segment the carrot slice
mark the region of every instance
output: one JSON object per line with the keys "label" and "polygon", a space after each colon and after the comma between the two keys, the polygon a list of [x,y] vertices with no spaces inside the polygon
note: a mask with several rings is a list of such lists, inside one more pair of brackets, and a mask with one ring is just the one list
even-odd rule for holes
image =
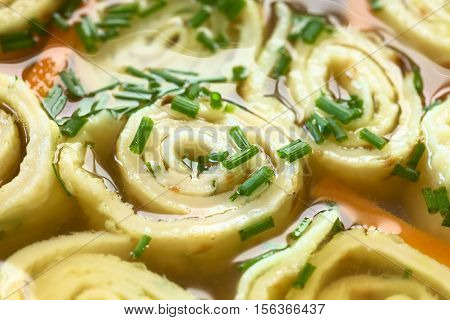
{"label": "carrot slice", "polygon": [[318,183],[313,189],[311,194],[314,200],[330,200],[338,203],[345,218],[352,220],[355,223],[363,225],[374,226],[382,231],[397,234],[409,245],[438,261],[450,267],[450,243],[435,237],[412,226],[385,210],[379,207],[374,203],[334,180],[326,178]]}

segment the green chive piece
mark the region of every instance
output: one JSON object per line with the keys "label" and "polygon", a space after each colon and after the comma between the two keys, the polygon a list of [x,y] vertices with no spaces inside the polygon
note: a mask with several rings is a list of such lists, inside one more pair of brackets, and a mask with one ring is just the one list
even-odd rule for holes
{"label": "green chive piece", "polygon": [[211,108],[215,109],[219,109],[222,108],[222,98],[219,92],[211,92],[210,95],[210,102]]}
{"label": "green chive piece", "polygon": [[17,50],[31,48],[35,46],[35,42],[31,33],[28,29],[24,31],[21,31],[0,36],[0,45],[3,52],[7,52]]}
{"label": "green chive piece", "polygon": [[270,77],[277,79],[281,76],[286,74],[289,70],[289,66],[292,60],[290,53],[283,47],[281,47],[278,51],[278,58],[275,63],[270,73]]}
{"label": "green chive piece", "polygon": [[251,145],[249,141],[248,141],[244,132],[239,126],[233,126],[229,131],[229,135],[235,143],[240,150],[248,149]]}
{"label": "green chive piece", "polygon": [[124,92],[117,92],[113,94],[114,97],[118,99],[125,100],[146,101],[151,101],[152,97],[152,94],[149,94],[138,92],[122,91]]}
{"label": "green chive piece", "polygon": [[210,10],[205,7],[203,7],[197,11],[187,22],[187,24],[189,27],[196,28],[203,24],[210,16],[211,14]]}
{"label": "green chive piece", "polygon": [[229,46],[229,41],[227,37],[222,33],[219,33],[214,39],[217,44],[220,48],[225,48]]}
{"label": "green chive piece", "polygon": [[420,142],[414,147],[411,157],[407,163],[408,166],[414,169],[416,168],[426,148],[424,143]]}
{"label": "green chive piece", "polygon": [[320,19],[312,19],[311,21],[307,23],[305,27],[303,28],[301,34],[302,41],[308,44],[313,44],[324,29],[325,27],[325,23]]}
{"label": "green chive piece", "polygon": [[227,170],[231,170],[246,162],[252,158],[261,151],[255,146],[251,146],[246,149],[240,152],[235,154],[226,160],[222,162],[222,164]]}
{"label": "green chive piece", "polygon": [[127,83],[122,86],[122,90],[126,92],[141,93],[149,95],[152,95],[158,93],[158,89],[153,88],[149,89],[140,85],[133,84],[129,83]]}
{"label": "green chive piece", "polygon": [[77,77],[75,73],[72,69],[66,69],[59,74],[62,81],[65,85],[67,88],[70,94],[75,97],[80,98],[85,97],[86,93],[80,81]]}
{"label": "green chive piece", "polygon": [[372,145],[376,148],[380,150],[388,143],[388,141],[382,137],[372,132],[368,129],[364,128],[360,131],[359,136],[360,138],[366,141]]}
{"label": "green chive piece", "polygon": [[134,259],[140,258],[144,252],[148,247],[149,244],[151,240],[151,237],[147,235],[143,235],[137,244],[135,248],[131,253],[131,257]]}
{"label": "green chive piece", "polygon": [[136,154],[141,154],[144,150],[146,144],[153,128],[154,124],[153,120],[151,118],[147,117],[143,117],[140,123],[136,133],[129,147],[130,151],[131,151]]}
{"label": "green chive piece", "polygon": [[245,80],[248,76],[248,72],[247,68],[241,65],[239,66],[234,66],[232,70],[233,76],[232,78],[234,82],[239,82]]}
{"label": "green chive piece", "polygon": [[396,164],[396,165],[391,173],[392,175],[400,177],[413,182],[417,182],[419,180],[420,174],[418,171],[409,167],[406,167],[400,164]]}
{"label": "green chive piece", "polygon": [[450,227],[450,213],[447,213],[444,218],[441,225],[445,227]]}
{"label": "green chive piece", "polygon": [[175,76],[164,70],[161,70],[153,69],[149,72],[163,79],[168,82],[173,83],[179,86],[183,86],[187,80],[181,79]]}
{"label": "green chive piece", "polygon": [[196,83],[191,85],[186,89],[185,95],[190,99],[193,100],[197,98],[199,96],[201,89],[199,85],[199,84]]}
{"label": "green chive piece", "polygon": [[77,34],[84,46],[87,52],[90,53],[95,52],[97,49],[95,42],[96,35],[93,33],[93,29],[89,19],[85,16],[81,18],[80,22],[76,23],[75,25],[75,29]]}
{"label": "green chive piece", "polygon": [[208,33],[204,31],[199,31],[197,34],[196,38],[201,44],[212,52],[216,52],[218,48],[218,45],[210,35],[208,35]]}
{"label": "green chive piece", "polygon": [[232,21],[236,19],[240,14],[243,9],[246,5],[246,1],[244,0],[219,0],[217,4],[219,10],[225,14],[230,21]]}
{"label": "green chive piece", "polygon": [[125,69],[125,72],[135,77],[140,78],[146,79],[152,81],[154,81],[155,80],[153,76],[143,71],[131,66],[127,66]]}
{"label": "green chive piece", "polygon": [[184,70],[169,68],[162,69],[168,72],[178,74],[192,76],[198,76],[199,74],[199,73],[192,71],[188,70]]}
{"label": "green chive piece", "polygon": [[156,178],[156,175],[161,171],[161,167],[158,165],[152,166],[154,165],[150,162],[145,162],[145,164],[150,173]]}
{"label": "green chive piece", "polygon": [[269,216],[256,223],[245,228],[239,231],[239,233],[241,241],[244,241],[261,233],[275,226],[272,216]]}
{"label": "green chive piece", "polygon": [[108,30],[97,29],[97,36],[100,40],[105,41],[113,38],[118,36],[119,34],[119,32],[115,29],[106,29]]}
{"label": "green chive piece", "polygon": [[289,234],[289,238],[296,240],[300,238],[304,232],[308,227],[311,223],[313,219],[310,217],[306,217],[302,219],[302,220],[298,227],[297,227]]}
{"label": "green chive piece", "polygon": [[335,116],[341,123],[347,124],[354,119],[357,113],[356,109],[351,109],[344,106],[340,104],[323,94],[314,102],[317,107],[331,115]]}
{"label": "green chive piece", "polygon": [[54,86],[49,92],[46,98],[44,99],[43,104],[46,110],[53,120],[55,120],[57,115],[62,111],[66,104],[68,99],[67,98],[63,93],[63,89],[59,86]]}
{"label": "green chive piece", "polygon": [[239,186],[237,190],[229,199],[233,201],[239,196],[249,196],[257,189],[264,184],[268,184],[274,178],[275,174],[273,170],[267,166],[263,166],[255,172],[245,181]]}
{"label": "green chive piece", "polygon": [[305,121],[305,126],[308,132],[311,136],[315,142],[315,143],[320,144],[321,144],[325,141],[318,127],[317,122],[314,118],[310,118]]}
{"label": "green chive piece", "polygon": [[208,156],[208,160],[211,162],[222,162],[228,158],[229,154],[229,152],[227,151],[224,151],[220,152],[211,152]]}
{"label": "green chive piece", "polygon": [[319,115],[317,113],[313,113],[312,118],[315,119],[317,126],[319,129],[319,130],[324,137],[327,137],[330,133],[331,129],[329,124],[327,120],[323,118]]}
{"label": "green chive piece", "polygon": [[105,86],[90,92],[86,95],[90,96],[94,96],[99,93],[102,92],[114,89],[115,88],[119,85],[120,85],[120,82],[115,80],[111,83]]}
{"label": "green chive piece", "polygon": [[174,110],[184,114],[192,118],[196,118],[197,115],[199,110],[199,105],[197,102],[190,99],[189,98],[178,95],[172,100],[171,107]]}
{"label": "green chive piece", "polygon": [[413,83],[417,93],[421,95],[423,91],[423,81],[421,76],[420,69],[417,65],[412,65],[413,79]]}
{"label": "green chive piece", "polygon": [[63,180],[60,175],[59,170],[59,169],[56,163],[52,163],[52,165],[53,171],[55,175],[57,180],[62,187],[65,192],[68,196],[72,196],[72,195],[66,186]]}
{"label": "green chive piece", "polygon": [[167,1],[165,0],[156,0],[155,3],[142,10],[139,14],[141,17],[145,17],[154,13],[160,10],[166,6],[167,5]]}
{"label": "green chive piece", "polygon": [[231,103],[227,103],[224,109],[224,111],[228,113],[232,113],[234,110],[236,106],[235,105]]}
{"label": "green chive piece", "polygon": [[238,266],[241,271],[245,271],[258,262],[275,254],[284,250],[288,248],[288,246],[285,247],[276,249],[274,249],[270,250],[242,263]]}
{"label": "green chive piece", "polygon": [[70,26],[66,19],[64,19],[60,13],[56,12],[54,12],[52,16],[52,19],[56,26],[65,31],[67,31],[68,30]]}
{"label": "green chive piece", "polygon": [[335,138],[337,142],[342,142],[348,139],[348,137],[344,130],[341,127],[337,121],[331,117],[327,118],[328,123]]}
{"label": "green chive piece", "polygon": [[427,112],[434,108],[435,107],[441,104],[443,101],[439,99],[433,101],[423,109],[425,110],[423,111]]}
{"label": "green chive piece", "polygon": [[107,18],[109,19],[105,19],[97,23],[97,26],[104,28],[113,28],[118,27],[118,28],[131,26],[130,25],[130,20],[122,18]]}
{"label": "green chive piece", "polygon": [[373,11],[378,11],[382,9],[382,5],[381,0],[370,0],[370,6]]}
{"label": "green chive piece", "polygon": [[82,127],[87,123],[88,119],[87,117],[75,117],[71,118],[63,124],[60,128],[60,132],[64,135],[70,137],[75,137]]}
{"label": "green chive piece", "polygon": [[427,207],[428,213],[433,214],[438,212],[439,210],[438,204],[435,197],[433,190],[430,188],[426,187],[426,188],[421,189],[422,195],[425,201]]}
{"label": "green chive piece", "polygon": [[404,271],[403,278],[407,279],[411,278],[412,272],[413,272],[412,269],[408,268],[404,269]]}
{"label": "green chive piece", "polygon": [[304,266],[300,271],[296,280],[293,285],[294,287],[303,289],[309,279],[315,270],[316,268],[317,267],[308,262]]}
{"label": "green chive piece", "polygon": [[279,149],[277,151],[278,154],[281,159],[285,159],[289,162],[291,163],[298,159],[302,158],[307,155],[311,153],[312,153],[312,148],[305,142],[300,139],[298,139]]}
{"label": "green chive piece", "polygon": [[68,0],[70,1],[66,1],[66,3],[63,7],[61,11],[62,15],[66,18],[70,18],[80,5],[82,0]]}
{"label": "green chive piece", "polygon": [[450,211],[450,202],[448,196],[447,190],[445,186],[443,186],[433,191],[440,212],[443,216],[449,213]]}
{"label": "green chive piece", "polygon": [[139,4],[137,3],[125,3],[123,4],[117,4],[106,8],[106,11],[109,13],[137,13],[139,10]]}

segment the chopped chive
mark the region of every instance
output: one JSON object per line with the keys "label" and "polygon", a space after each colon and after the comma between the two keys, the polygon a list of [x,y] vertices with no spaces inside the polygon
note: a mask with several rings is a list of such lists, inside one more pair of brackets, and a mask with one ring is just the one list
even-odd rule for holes
{"label": "chopped chive", "polygon": [[189,27],[196,28],[203,24],[206,20],[210,17],[211,13],[206,7],[202,7],[188,20],[187,24]]}
{"label": "chopped chive", "polygon": [[154,168],[153,165],[153,164],[149,162],[145,162],[145,164],[147,168],[152,175],[152,176],[156,178],[156,175],[161,171],[161,167],[158,165],[157,164]]}
{"label": "chopped chive", "polygon": [[179,86],[183,86],[187,80],[181,79],[171,74],[165,70],[163,70],[153,69],[149,72],[163,79],[168,82],[173,83]]}
{"label": "chopped chive", "polygon": [[214,39],[216,43],[217,43],[220,48],[225,48],[229,46],[229,41],[226,36],[222,33],[219,33]]}
{"label": "chopped chive", "polygon": [[317,125],[317,121],[313,118],[310,118],[305,121],[305,126],[308,132],[311,136],[315,142],[315,143],[320,144],[321,144],[325,141]]}
{"label": "chopped chive", "polygon": [[255,146],[251,146],[246,149],[240,152],[235,154],[226,160],[222,162],[223,166],[228,170],[231,170],[246,162],[252,158],[261,151]]}
{"label": "chopped chive", "polygon": [[136,133],[129,147],[130,151],[131,151],[136,154],[141,154],[144,150],[145,146],[153,128],[154,123],[152,119],[148,117],[143,117],[140,123]]}
{"label": "chopped chive", "polygon": [[60,128],[60,132],[64,135],[70,137],[75,137],[82,127],[87,123],[88,119],[87,117],[75,117],[71,118],[63,124]]}
{"label": "chopped chive", "polygon": [[325,27],[325,22],[321,19],[312,19],[311,21],[306,24],[301,33],[301,37],[303,41],[304,42],[308,44],[313,44],[316,40]]}
{"label": "chopped chive", "polygon": [[319,129],[319,130],[324,137],[327,137],[330,133],[330,126],[327,120],[323,118],[319,115],[317,113],[313,113],[312,118],[315,119],[317,126]]}
{"label": "chopped chive", "polygon": [[417,182],[419,178],[420,174],[418,171],[409,167],[406,167],[400,164],[396,164],[396,165],[391,173],[392,175],[400,177],[413,182]]}
{"label": "chopped chive", "polygon": [[148,94],[139,92],[121,91],[123,92],[117,92],[113,94],[114,97],[118,99],[125,100],[146,101],[151,101],[152,97],[152,94]]}
{"label": "chopped chive", "polygon": [[61,11],[62,15],[66,18],[70,18],[80,5],[82,0],[70,0],[66,2]]}
{"label": "chopped chive", "polygon": [[239,233],[241,241],[244,241],[261,233],[275,226],[274,223],[272,216],[269,216],[256,223],[245,228],[239,231]]}
{"label": "chopped chive", "polygon": [[377,11],[381,10],[382,9],[382,5],[381,0],[370,0],[370,6],[372,10]]}
{"label": "chopped chive", "polygon": [[243,130],[238,126],[233,126],[229,131],[229,135],[235,143],[240,150],[248,149],[251,145],[246,136]]}
{"label": "chopped chive", "polygon": [[419,142],[415,147],[409,160],[407,163],[408,166],[414,169],[416,168],[425,150],[425,144],[421,142]]}
{"label": "chopped chive", "polygon": [[224,109],[224,111],[228,113],[232,113],[234,111],[235,107],[235,105],[231,103],[227,103]]}
{"label": "chopped chive", "polygon": [[423,81],[421,76],[420,69],[417,65],[413,64],[412,66],[413,78],[413,83],[416,90],[418,94],[422,94],[423,90]]}
{"label": "chopped chive", "polygon": [[211,152],[208,156],[209,161],[212,162],[222,162],[228,158],[229,154],[229,152],[227,151],[224,151],[220,152]]}
{"label": "chopped chive", "polygon": [[316,268],[315,266],[308,262],[309,263],[306,263],[300,271],[297,278],[293,284],[294,287],[303,289],[309,279],[315,270]]}
{"label": "chopped chive", "polygon": [[436,200],[435,195],[432,189],[427,187],[421,190],[422,194],[426,204],[428,212],[429,213],[433,214],[438,212],[439,210],[438,204]]}
{"label": "chopped chive", "polygon": [[327,120],[333,134],[336,140],[336,141],[340,142],[344,141],[348,139],[348,137],[344,130],[341,127],[337,121],[335,121],[332,117],[328,117]]}
{"label": "chopped chive", "polygon": [[222,98],[219,92],[211,92],[210,95],[210,104],[213,109],[218,109],[222,108]]}
{"label": "chopped chive", "polygon": [[130,26],[130,20],[122,18],[113,18],[115,17],[111,18],[105,19],[97,23],[97,26],[104,28],[111,28],[118,27],[118,28],[122,27],[126,27]]}
{"label": "chopped chive", "polygon": [[334,235],[345,230],[345,228],[342,222],[338,217],[334,222],[329,234],[332,235]]}
{"label": "chopped chive", "polygon": [[117,4],[106,8],[106,11],[109,13],[137,13],[139,9],[139,4],[137,3],[125,3],[123,4]]}
{"label": "chopped chive", "polygon": [[276,249],[274,249],[270,250],[244,262],[239,265],[239,269],[242,271],[245,271],[258,262],[275,254],[284,250],[288,248],[288,246],[285,247]]}
{"label": "chopped chive", "polygon": [[439,105],[442,103],[442,100],[438,99],[436,100],[435,100],[425,107],[424,110],[426,112],[430,111],[430,110]]}
{"label": "chopped chive", "polygon": [[311,223],[313,219],[310,217],[306,217],[302,219],[302,220],[298,227],[297,227],[289,234],[289,238],[296,240],[300,238],[304,232],[308,227]]}
{"label": "chopped chive", "polygon": [[199,85],[199,84],[196,83],[191,85],[186,89],[185,95],[190,99],[193,100],[197,98],[199,96],[201,89]]}
{"label": "chopped chive", "polygon": [[59,86],[54,86],[49,92],[47,96],[43,101],[43,104],[48,113],[51,117],[51,118],[55,120],[57,115],[62,111],[66,104],[68,99],[67,98],[63,93],[63,89]]}
{"label": "chopped chive", "polygon": [[450,211],[450,202],[448,197],[447,190],[445,186],[443,186],[433,191],[440,212],[443,216],[449,213]]}
{"label": "chopped chive", "polygon": [[199,73],[192,71],[188,70],[184,70],[169,68],[162,69],[168,72],[178,74],[192,76],[198,76],[199,74]]}
{"label": "chopped chive", "polygon": [[117,36],[118,36],[119,32],[115,29],[106,29],[108,30],[97,29],[97,36],[100,40],[105,41],[113,38]]}
{"label": "chopped chive", "polygon": [[245,80],[248,76],[248,71],[245,66],[239,65],[241,66],[234,66],[232,70],[233,76],[232,78],[234,82],[239,82]]}
{"label": "chopped chive", "polygon": [[174,110],[184,114],[194,119],[197,115],[199,110],[199,105],[197,102],[190,99],[189,98],[178,95],[172,100],[171,107]]}
{"label": "chopped chive", "polygon": [[143,86],[129,83],[125,83],[122,87],[122,90],[126,92],[140,93],[152,95],[153,94],[158,93],[158,89],[153,88],[149,89],[144,87]]}
{"label": "chopped chive", "polygon": [[104,91],[111,90],[117,87],[120,83],[120,82],[115,80],[115,81],[105,86],[95,90],[88,93],[88,96],[94,96],[99,93]]}
{"label": "chopped chive", "polygon": [[246,180],[239,186],[237,190],[229,199],[233,201],[239,196],[249,196],[257,189],[264,184],[269,184],[275,175],[273,170],[267,166],[263,166],[255,172]]}
{"label": "chopped chive", "polygon": [[24,31],[21,31],[13,33],[2,35],[0,37],[0,43],[2,51],[5,52],[35,47],[35,42],[31,33],[28,29]]}
{"label": "chopped chive", "polygon": [[323,94],[314,102],[317,107],[331,115],[335,116],[339,121],[347,125],[351,120],[355,118],[357,111],[353,109],[348,108],[340,104],[326,96]]}
{"label": "chopped chive", "polygon": [[288,72],[290,63],[291,63],[292,59],[288,51],[283,47],[281,47],[278,51],[278,57],[270,73],[270,77],[277,79],[281,76],[286,74]]}
{"label": "chopped chive", "polygon": [[408,268],[406,268],[404,269],[403,278],[407,279],[411,278],[412,272],[413,272],[412,269]]}
{"label": "chopped chive", "polygon": [[364,128],[360,131],[359,136],[360,138],[366,141],[372,145],[376,148],[380,150],[389,142],[384,138],[372,132],[368,129]]}
{"label": "chopped chive", "polygon": [[447,213],[444,217],[444,218],[441,225],[445,227],[450,227],[450,213]]}
{"label": "chopped chive", "polygon": [[126,73],[135,77],[140,78],[146,79],[152,81],[154,81],[155,80],[153,76],[148,73],[138,69],[132,66],[128,66],[124,69]]}
{"label": "chopped chive", "polygon": [[60,175],[59,170],[56,163],[52,163],[52,165],[53,171],[55,175],[57,180],[62,187],[65,192],[68,196],[72,196],[72,195],[66,186],[63,180]]}
{"label": "chopped chive", "polygon": [[81,18],[80,22],[79,22],[75,24],[75,29],[78,36],[83,44],[85,48],[88,53],[91,53],[97,50],[97,47],[95,43],[95,39],[96,35],[94,33],[93,35],[93,30],[89,19],[85,16]]}
{"label": "chopped chive", "polygon": [[196,83],[218,83],[227,82],[227,78],[222,76],[217,76],[219,77],[204,78],[200,78],[192,80],[191,79],[191,83],[195,84]]}
{"label": "chopped chive", "polygon": [[197,34],[196,38],[201,44],[212,52],[216,52],[218,48],[218,44],[215,42],[213,38],[204,31],[199,31]]}
{"label": "chopped chive", "polygon": [[167,1],[165,0],[156,0],[155,3],[142,10],[139,14],[141,17],[145,17],[154,13],[160,10],[166,6],[167,5]]}
{"label": "chopped chive", "polygon": [[279,149],[277,151],[278,154],[281,159],[285,159],[289,162],[291,163],[296,160],[304,157],[312,152],[312,148],[305,142],[301,141],[303,140],[298,139]]}
{"label": "chopped chive", "polygon": [[134,259],[140,258],[146,249],[147,249],[149,244],[151,240],[151,237],[147,235],[143,235],[140,239],[135,248],[131,253],[131,257]]}
{"label": "chopped chive", "polygon": [[54,12],[52,16],[52,19],[55,24],[61,29],[65,31],[67,31],[68,30],[70,26],[66,19],[64,19],[60,13],[56,12]]}
{"label": "chopped chive", "polygon": [[246,5],[246,1],[244,0],[219,0],[217,4],[219,10],[221,11],[226,15],[228,19],[232,21],[236,19]]}
{"label": "chopped chive", "polygon": [[59,74],[62,81],[65,85],[72,96],[80,98],[84,97],[86,93],[75,73],[72,69],[67,69],[65,70],[64,70]]}

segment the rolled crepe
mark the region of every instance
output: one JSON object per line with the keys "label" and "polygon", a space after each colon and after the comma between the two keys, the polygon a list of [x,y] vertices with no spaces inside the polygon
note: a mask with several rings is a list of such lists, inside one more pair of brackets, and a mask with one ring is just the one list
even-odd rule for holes
{"label": "rolled crepe", "polygon": [[400,237],[374,230],[355,229],[341,232],[333,236],[333,226],[338,214],[335,207],[318,215],[299,239],[288,248],[256,263],[245,272],[240,281],[237,294],[237,299],[402,299],[447,299],[450,293],[450,269],[404,243]]}
{"label": "rolled crepe", "polygon": [[62,299],[67,300],[78,299],[85,300],[96,299],[149,299],[153,300],[164,299],[193,299],[192,295],[167,279],[148,270],[144,264],[131,260],[130,255],[137,243],[125,235],[116,235],[104,232],[94,233],[87,232],[66,236],[61,236],[33,244],[17,252],[5,261],[0,268],[0,298],[5,299]]}
{"label": "rolled crepe", "polygon": [[449,52],[450,54],[450,4],[445,0],[410,0],[406,1],[400,0],[382,0],[378,2],[381,9],[373,10],[374,14],[394,30],[397,37],[416,49],[422,52],[436,62],[449,68],[450,64]]}
{"label": "rolled crepe", "polygon": [[2,0],[0,3],[0,35],[19,31],[29,29],[31,25],[30,20],[33,20],[41,22],[47,21],[50,17],[52,13],[64,4],[65,0],[38,0],[40,1],[32,0]]}
{"label": "rolled crepe", "polygon": [[[21,81],[16,78],[0,74],[0,100],[2,107],[0,111],[0,131],[2,138],[0,149],[0,160],[2,164],[0,171],[0,233],[1,240],[0,256],[5,256],[28,243],[39,239],[59,229],[64,222],[71,216],[71,201],[60,185],[52,168],[53,155],[59,138],[59,131],[55,123],[49,120],[32,91]],[[64,210],[60,209],[63,204]]]}
{"label": "rolled crepe", "polygon": [[[79,202],[93,227],[127,233],[135,239],[146,233],[153,238],[151,249],[146,251],[147,258],[168,270],[184,273],[194,271],[212,272],[224,267],[223,259],[229,259],[243,248],[270,235],[285,223],[296,203],[295,198],[302,189],[302,170],[300,160],[289,163],[279,158],[276,150],[290,142],[289,138],[245,111],[237,108],[231,113],[212,109],[204,98],[200,98],[200,108],[197,118],[193,119],[170,109],[170,103],[160,101],[155,105],[142,109],[131,116],[117,139],[115,154],[105,155],[115,148],[105,147],[105,133],[111,126],[112,119],[106,114],[100,114],[95,126],[97,134],[87,134],[81,138],[95,143],[94,152],[99,162],[107,163],[115,159],[119,169],[113,174],[118,190],[108,189],[103,180],[93,175],[85,166],[86,144],[75,142],[61,145],[58,165],[63,181]],[[246,132],[249,143],[258,149],[258,154],[238,167],[229,170],[219,163],[200,173],[195,160],[200,156],[227,151],[232,156],[241,151],[228,135],[231,126],[238,126]],[[247,196],[241,195],[233,199],[239,186],[261,168],[275,173],[270,183],[265,183]],[[152,119],[154,126],[141,154],[132,153],[129,148],[144,117]],[[256,225],[264,227],[249,237],[245,230]],[[112,135],[108,138],[115,143],[116,135]]]}

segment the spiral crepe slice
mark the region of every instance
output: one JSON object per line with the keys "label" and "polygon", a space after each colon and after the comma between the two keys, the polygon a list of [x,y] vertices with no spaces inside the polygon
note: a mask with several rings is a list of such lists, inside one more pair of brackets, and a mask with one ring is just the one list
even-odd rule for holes
{"label": "spiral crepe slice", "polygon": [[[59,169],[67,188],[76,196],[94,228],[106,228],[128,233],[134,238],[138,238],[143,234],[149,234],[153,238],[150,250],[145,253],[153,262],[175,271],[202,270],[213,273],[222,267],[219,262],[230,257],[238,251],[281,227],[293,208],[295,197],[302,188],[302,169],[299,161],[288,163],[278,157],[276,150],[289,143],[289,139],[278,131],[266,126],[256,118],[237,108],[231,113],[213,109],[201,97],[199,114],[195,120],[170,109],[170,104],[164,103],[142,109],[131,116],[117,140],[115,157],[119,164],[120,184],[123,184],[122,196],[132,201],[134,208],[124,201],[112,190],[108,190],[102,180],[83,169],[86,149],[80,142],[61,146]],[[249,142],[259,151],[251,159],[231,170],[226,169],[222,164],[217,163],[200,173],[194,168],[197,157],[214,153],[227,152],[232,156],[240,152],[227,134],[232,126],[238,126],[245,131]],[[273,177],[247,196],[235,196],[238,187],[259,169],[274,173]],[[144,117],[151,118],[154,124],[150,137],[140,155],[130,151],[130,146]],[[263,229],[251,235],[249,241],[243,233],[248,228],[261,223],[265,225]],[[187,159],[195,164],[186,164]],[[91,134],[94,143],[97,139]]]}
{"label": "spiral crepe slice", "polygon": [[[344,94],[356,96],[362,100],[362,115],[346,124],[340,124],[347,136],[346,140],[339,142],[331,135],[322,144],[312,143],[315,153],[315,159],[321,168],[339,179],[358,186],[375,186],[388,178],[395,164],[407,159],[418,141],[420,133],[421,101],[417,87],[418,75],[406,70],[404,74],[398,64],[400,58],[398,54],[389,48],[383,46],[376,35],[360,33],[349,28],[336,27],[333,33],[323,33],[312,46],[297,40],[296,47],[297,55],[294,59],[288,78],[289,90],[308,119],[315,113],[323,117],[331,116],[316,106],[316,102],[323,94],[330,100],[341,98],[347,99]],[[362,128],[369,130],[378,136],[390,140],[380,150],[360,137]],[[338,88],[331,88],[333,82]],[[352,174],[347,174],[351,170]]]}
{"label": "spiral crepe slice", "polygon": [[[447,299],[450,293],[450,270],[446,267],[404,243],[400,237],[372,230],[356,229],[340,232],[327,241],[327,234],[332,229],[317,228],[319,224],[315,220],[297,242],[288,249],[260,261],[246,271],[240,283],[237,297],[243,299],[387,299]],[[328,225],[332,224],[328,216]],[[315,243],[312,249],[311,242]],[[295,266],[293,271],[291,265]]]}
{"label": "spiral crepe slice", "polygon": [[[38,100],[26,84],[14,77],[0,75],[0,102],[6,107],[0,110],[0,132],[2,136],[2,145],[0,149],[0,159],[2,163],[0,179],[0,231],[1,235],[0,246],[0,255],[4,256],[23,245],[39,238],[58,229],[70,216],[72,202],[68,198],[59,184],[52,168],[53,155],[59,138],[59,132],[57,126],[48,119]],[[64,201],[65,209],[61,211],[60,206]],[[25,154],[22,159],[22,149]],[[22,136],[19,134],[24,131]]]}
{"label": "spiral crepe slice", "polygon": [[33,20],[41,22],[48,20],[52,13],[64,4],[65,0],[38,0],[40,1],[32,0],[0,0],[0,35],[19,31],[30,28],[30,20]]}
{"label": "spiral crepe slice", "polygon": [[[246,65],[250,64],[262,41],[262,8],[256,1],[245,1],[245,6],[240,10],[231,19],[215,4],[208,6],[194,0],[168,0],[164,6],[147,17],[134,18],[130,27],[123,29],[119,38],[109,41],[102,45],[97,55],[93,58],[95,62],[111,71],[121,71],[124,63],[138,67],[148,66],[150,60],[154,67],[160,66],[194,70],[198,72],[203,58],[214,57],[215,70],[222,68],[230,69],[234,65],[240,63]],[[209,16],[198,26],[192,26],[190,20],[201,10],[209,12]],[[203,67],[204,71],[210,71],[211,59]],[[97,5],[99,12],[105,9],[106,3],[101,3]],[[201,37],[209,39],[205,42]],[[225,41],[217,40],[224,37]]]}
{"label": "spiral crepe slice", "polygon": [[130,255],[137,243],[125,235],[116,235],[108,233],[90,233],[86,232],[67,236],[61,236],[33,244],[17,252],[5,261],[0,270],[0,296],[4,299],[62,299],[66,300],[79,299],[84,300],[97,299],[149,299],[153,300],[166,299],[193,299],[193,296],[165,278],[148,270],[144,264],[130,260]]}
{"label": "spiral crepe slice", "polygon": [[378,10],[374,10],[373,13],[392,28],[400,38],[438,63],[448,67],[450,64],[449,52],[450,54],[450,4],[445,0],[409,0],[405,1],[401,0],[382,0],[378,2],[380,7]]}

